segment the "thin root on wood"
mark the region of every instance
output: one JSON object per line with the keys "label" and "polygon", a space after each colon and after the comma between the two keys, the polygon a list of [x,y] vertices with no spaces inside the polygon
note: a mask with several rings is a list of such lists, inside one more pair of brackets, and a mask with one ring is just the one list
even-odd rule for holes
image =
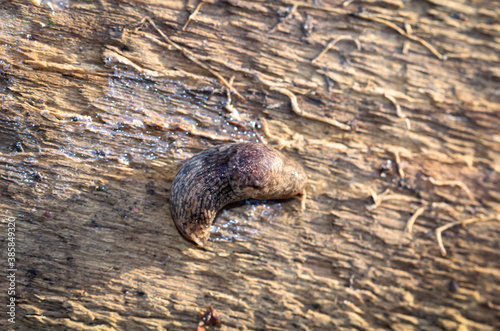
{"label": "thin root on wood", "polygon": [[358,50],[359,52],[361,49],[361,45],[358,39],[350,36],[339,36],[328,43],[325,47],[315,58],[310,61],[314,63],[321,57],[328,52],[331,48],[335,46],[335,44],[342,40],[351,40],[355,43]]}
{"label": "thin root on wood", "polygon": [[403,114],[400,106],[396,99],[391,95],[387,93],[385,93],[384,96],[386,98],[390,101],[392,102],[396,109],[396,113],[399,118],[403,118],[407,117]]}
{"label": "thin root on wood", "polygon": [[[232,117],[238,119],[236,120],[240,120],[240,116],[237,110],[233,107],[231,97],[231,92],[229,88],[226,88],[227,96],[227,100],[224,106],[226,110],[230,113]],[[229,81],[229,84],[232,86],[235,76],[232,76]]]}
{"label": "thin root on wood", "polygon": [[199,3],[193,12],[191,13],[186,22],[182,28],[181,31],[185,31],[185,30],[190,22],[191,22],[199,11],[201,7],[204,3],[205,2],[201,1]]}
{"label": "thin root on wood", "polygon": [[429,183],[430,181],[433,185],[440,186],[455,186],[459,187],[468,195],[469,199],[474,200],[476,200],[475,199],[472,193],[468,187],[463,182],[455,180],[450,180],[442,181],[436,180],[432,177],[428,177]]}
{"label": "thin root on wood", "polygon": [[245,101],[245,99],[239,92],[235,90],[229,82],[221,75],[212,69],[207,65],[201,62],[194,53],[172,41],[171,39],[158,28],[151,18],[145,16],[139,23],[135,30],[139,30],[143,26],[146,21],[150,23],[153,27],[161,36],[166,42],[177,50],[181,52],[185,57],[191,61],[209,72],[221,82],[227,88],[236,95],[243,101]]}
{"label": "thin root on wood", "polygon": [[[373,201],[374,201],[374,204],[371,205],[366,207],[368,210],[372,210],[379,206],[381,202],[381,200],[373,189],[369,187],[369,191]],[[390,190],[386,190],[383,194],[389,191]]]}
{"label": "thin root on wood", "polygon": [[451,222],[440,227],[439,227],[435,230],[436,236],[440,250],[442,256],[446,256],[447,252],[444,246],[442,238],[442,232],[443,232],[455,226],[460,225],[464,226],[469,224],[481,222],[492,221],[497,220],[495,221],[500,221],[500,215],[494,215],[496,216],[491,216],[480,218],[472,218],[464,220],[457,221]]}
{"label": "thin root on wood", "polygon": [[460,215],[460,213],[456,210],[452,206],[445,202],[434,202],[430,205],[433,210],[438,209],[443,210],[453,217],[454,218],[458,218]]}
{"label": "thin root on wood", "polygon": [[426,41],[419,37],[415,36],[412,34],[408,33],[393,23],[384,19],[373,16],[365,13],[360,13],[362,14],[358,14],[358,17],[376,22],[381,23],[395,30],[400,34],[411,40],[418,42],[428,49],[432,53],[440,60],[446,60],[446,56],[443,55],[437,51],[435,47]]}
{"label": "thin root on wood", "polygon": [[385,94],[384,92],[384,97],[389,100],[393,104],[396,109],[396,113],[398,117],[404,119],[408,130],[412,129],[411,128],[411,125],[409,120],[406,115],[402,113],[401,107],[394,96],[393,96],[387,92]]}
{"label": "thin root on wood", "polygon": [[176,130],[184,132],[187,134],[191,135],[205,138],[210,139],[216,141],[230,142],[234,142],[236,138],[233,138],[220,135],[213,133],[208,132],[205,130],[200,130],[196,129],[194,125],[190,126],[186,124],[182,123],[173,123],[170,129],[172,130]]}
{"label": "thin root on wood", "polygon": [[270,86],[270,89],[283,94],[289,97],[291,102],[292,110],[298,115],[310,119],[325,123],[339,128],[346,131],[350,131],[351,127],[334,119],[325,118],[317,115],[308,113],[301,110],[298,104],[297,98],[294,93],[284,88],[276,86]]}
{"label": "thin root on wood", "polygon": [[413,226],[417,218],[424,212],[427,207],[427,205],[424,205],[417,209],[413,214],[408,220],[405,227],[405,232],[407,232],[409,234],[413,233],[412,232]]}
{"label": "thin root on wood", "polygon": [[401,161],[399,151],[395,150],[393,152],[395,160],[396,167],[399,175],[402,179],[403,177],[404,179],[405,175]]}
{"label": "thin root on wood", "polygon": [[378,195],[370,188],[369,187],[369,192],[374,202],[374,203],[365,207],[368,211],[372,211],[378,207],[382,202],[392,200],[414,201],[416,199],[415,198],[403,195],[395,194],[389,194],[393,192],[392,191],[388,189],[379,195]]}
{"label": "thin root on wood", "polygon": [[278,144],[279,145],[275,147],[279,150],[288,145],[287,141],[286,140],[271,133],[269,129],[269,126],[266,119],[264,118],[260,118],[259,120],[261,124],[263,133],[268,138],[277,142]]}

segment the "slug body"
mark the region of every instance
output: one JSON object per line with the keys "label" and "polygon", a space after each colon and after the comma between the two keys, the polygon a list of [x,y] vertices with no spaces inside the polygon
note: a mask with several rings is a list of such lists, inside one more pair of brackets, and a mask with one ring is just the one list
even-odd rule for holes
{"label": "slug body", "polygon": [[227,204],[251,198],[260,199],[283,199],[290,198],[300,193],[303,189],[307,180],[307,176],[301,165],[276,150],[259,143],[240,143],[223,145],[208,149],[196,155],[187,161],[179,171],[175,178],[171,189],[170,198],[171,214],[178,230],[185,238],[201,246],[206,242],[210,235],[210,228],[218,211]]}

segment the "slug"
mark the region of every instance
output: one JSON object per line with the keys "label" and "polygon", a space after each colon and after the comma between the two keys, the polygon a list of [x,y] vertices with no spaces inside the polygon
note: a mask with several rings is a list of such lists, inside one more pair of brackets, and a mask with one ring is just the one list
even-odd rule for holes
{"label": "slug", "polygon": [[259,199],[283,199],[290,198],[300,193],[304,188],[307,180],[307,176],[302,166],[295,161],[276,150],[260,143],[240,143],[222,145],[208,149],[195,155],[182,166],[174,179],[170,193],[170,207],[173,220],[180,233],[187,239],[200,246],[204,246],[210,235],[210,228],[218,211],[227,204],[252,198]]}

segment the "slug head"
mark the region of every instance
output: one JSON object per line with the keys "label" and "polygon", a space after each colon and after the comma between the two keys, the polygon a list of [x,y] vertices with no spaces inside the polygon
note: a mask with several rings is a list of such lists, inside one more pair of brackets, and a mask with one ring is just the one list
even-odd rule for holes
{"label": "slug head", "polygon": [[229,155],[228,169],[229,177],[229,181],[234,192],[243,199],[253,198],[258,199],[284,199],[292,197],[300,193],[303,189],[307,180],[307,176],[302,166],[290,158],[282,154],[278,151],[262,144],[254,143],[236,145],[228,151]]}

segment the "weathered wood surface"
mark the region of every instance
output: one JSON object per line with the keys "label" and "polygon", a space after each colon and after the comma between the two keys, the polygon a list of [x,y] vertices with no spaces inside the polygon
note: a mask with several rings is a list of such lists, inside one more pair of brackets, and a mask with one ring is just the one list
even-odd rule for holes
{"label": "weathered wood surface", "polygon": [[[17,315],[16,330],[176,330],[195,329],[200,313],[210,304],[222,315],[222,329],[316,330],[381,329],[404,330],[491,330],[500,328],[500,222],[492,221],[454,227],[442,233],[447,255],[442,257],[433,230],[456,220],[495,218],[500,212],[500,9],[495,1],[401,1],[397,0],[333,1],[207,1],[183,31],[182,27],[198,3],[190,1],[74,1],[53,12],[45,5],[37,7],[27,1],[2,1],[0,26],[1,102],[0,125],[0,213],[16,218]],[[173,225],[169,210],[169,189],[176,172],[187,158],[205,148],[230,141],[255,141],[259,138],[282,149],[304,164],[310,178],[305,211],[301,211],[299,200],[240,203],[223,211],[217,219],[218,231],[206,252],[184,241]],[[333,123],[327,124],[294,113],[288,95],[296,95],[299,110]],[[219,73],[245,100],[232,93],[229,105],[225,86],[212,73]],[[412,235],[403,232],[407,221],[419,209]],[[2,222],[2,261],[6,261],[7,230]],[[341,37],[339,41],[313,62],[328,43]],[[1,327],[13,328],[2,316]],[[152,19],[136,29],[144,16]],[[379,171],[389,162],[390,172]]]}

